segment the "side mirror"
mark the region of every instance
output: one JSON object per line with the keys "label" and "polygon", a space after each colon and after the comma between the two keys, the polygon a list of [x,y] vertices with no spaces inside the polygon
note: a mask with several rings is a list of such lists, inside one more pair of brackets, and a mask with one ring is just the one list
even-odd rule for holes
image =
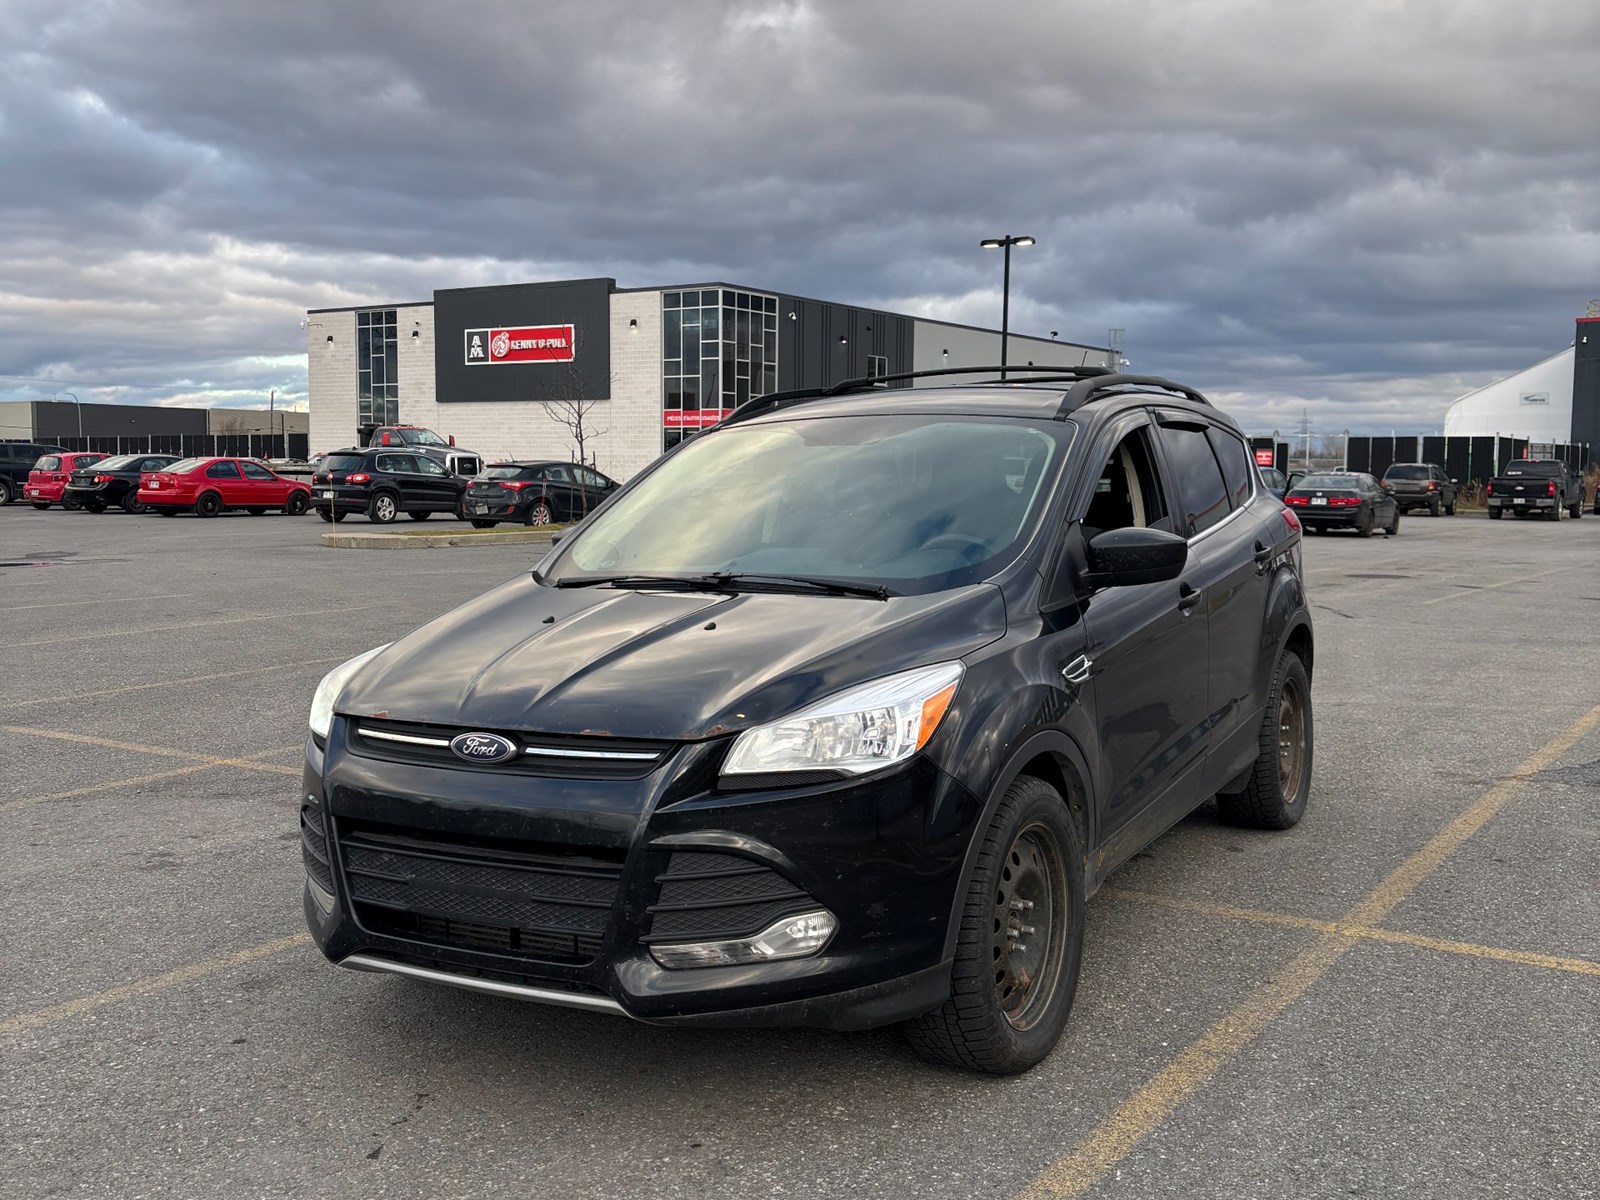
{"label": "side mirror", "polygon": [[1088,582],[1099,587],[1131,586],[1173,580],[1181,574],[1187,562],[1187,540],[1175,534],[1150,528],[1134,527],[1106,531],[1093,538],[1087,545]]}
{"label": "side mirror", "polygon": [[448,445],[455,448],[456,442],[454,435],[449,435],[448,440]]}

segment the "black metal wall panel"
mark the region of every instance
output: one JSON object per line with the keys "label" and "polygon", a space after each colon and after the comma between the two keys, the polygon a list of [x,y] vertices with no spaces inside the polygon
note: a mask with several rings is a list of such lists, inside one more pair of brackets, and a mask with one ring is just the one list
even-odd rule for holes
{"label": "black metal wall panel", "polygon": [[1348,439],[1346,450],[1346,469],[1357,472],[1370,472],[1372,457],[1372,438],[1363,436],[1359,437],[1353,436]]}
{"label": "black metal wall panel", "polygon": [[1417,461],[1431,463],[1443,466],[1445,462],[1446,452],[1445,446],[1446,440],[1443,436],[1436,435],[1421,437],[1419,455]]}
{"label": "black metal wall panel", "polygon": [[779,386],[780,390],[824,387],[868,374],[868,355],[886,358],[886,374],[911,371],[915,322],[910,318],[885,314],[874,310],[779,295]]}
{"label": "black metal wall panel", "polygon": [[1451,478],[1464,483],[1471,480],[1471,439],[1458,437],[1442,439],[1445,443],[1443,457],[1439,460]]}
{"label": "black metal wall panel", "polygon": [[81,407],[82,434],[79,433],[80,405],[69,402],[34,402],[35,433],[40,441],[59,442],[62,438],[75,437],[109,439],[113,445],[118,438],[206,433],[208,412],[203,409],[168,408],[156,406],[85,403]]}
{"label": "black metal wall panel", "polygon": [[[566,389],[578,384],[585,399],[605,399],[610,397],[610,297],[615,288],[614,280],[604,278],[436,291],[434,298],[436,399],[440,402],[525,402],[556,398]],[[467,331],[558,325],[573,325],[575,354],[572,362],[467,364]]]}
{"label": "black metal wall panel", "polygon": [[1571,439],[1584,453],[1584,465],[1600,461],[1600,317],[1579,318],[1576,324]]}

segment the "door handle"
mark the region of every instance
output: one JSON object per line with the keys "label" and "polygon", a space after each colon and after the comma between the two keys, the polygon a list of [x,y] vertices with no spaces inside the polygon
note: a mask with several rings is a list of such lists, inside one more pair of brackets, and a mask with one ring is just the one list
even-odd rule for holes
{"label": "door handle", "polygon": [[1179,611],[1187,613],[1199,603],[1202,597],[1202,591],[1194,588],[1185,582],[1180,584],[1177,606]]}
{"label": "door handle", "polygon": [[1061,673],[1064,679],[1069,683],[1076,685],[1086,682],[1091,677],[1093,662],[1086,656],[1081,654],[1062,668]]}
{"label": "door handle", "polygon": [[1264,574],[1274,555],[1274,549],[1257,540],[1254,547],[1254,561],[1256,565],[1256,573],[1260,575]]}

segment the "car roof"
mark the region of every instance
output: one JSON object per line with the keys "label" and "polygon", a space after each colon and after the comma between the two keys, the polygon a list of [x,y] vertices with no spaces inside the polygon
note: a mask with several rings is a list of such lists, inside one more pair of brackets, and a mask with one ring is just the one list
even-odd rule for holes
{"label": "car roof", "polygon": [[[801,403],[744,418],[750,424],[803,417],[911,414],[942,416],[996,416],[1040,420],[1055,420],[1069,389],[1057,384],[1021,381],[1001,383],[936,387],[870,389],[808,399]],[[1070,414],[1088,416],[1129,407],[1155,404],[1215,420],[1237,429],[1236,424],[1217,408],[1160,391],[1120,390],[1096,395]]]}
{"label": "car roof", "polygon": [[585,464],[580,464],[567,460],[497,460],[483,464],[486,469],[493,467],[516,467],[525,469],[549,466],[580,466],[586,469],[594,470]]}

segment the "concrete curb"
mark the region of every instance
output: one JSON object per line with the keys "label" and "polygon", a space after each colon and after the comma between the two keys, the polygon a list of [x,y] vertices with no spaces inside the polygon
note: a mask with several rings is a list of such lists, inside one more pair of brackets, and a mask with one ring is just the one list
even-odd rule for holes
{"label": "concrete curb", "polygon": [[400,550],[492,545],[519,544],[547,547],[552,544],[550,531],[523,529],[474,533],[452,532],[425,535],[372,532],[351,533],[329,532],[321,534],[321,543],[325,546],[348,549]]}

